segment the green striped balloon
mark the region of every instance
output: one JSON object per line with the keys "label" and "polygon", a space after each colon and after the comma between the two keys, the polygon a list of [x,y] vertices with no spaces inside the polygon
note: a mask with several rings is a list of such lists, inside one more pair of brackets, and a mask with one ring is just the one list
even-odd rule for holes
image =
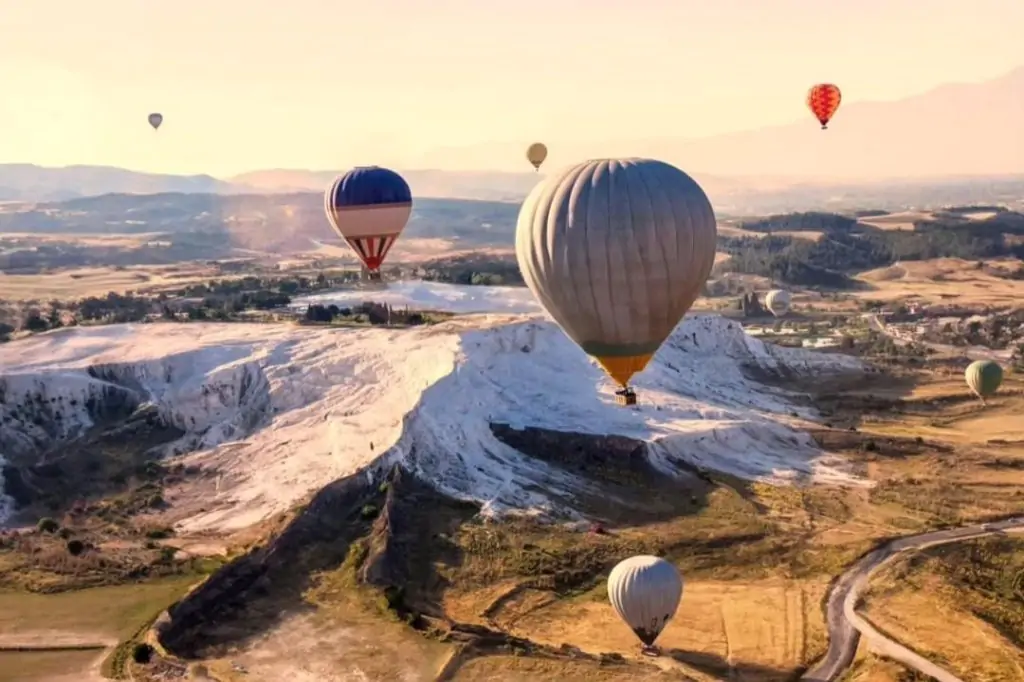
{"label": "green striped balloon", "polygon": [[1003,377],[1003,370],[996,362],[989,360],[978,360],[970,364],[965,371],[965,381],[972,392],[983,399],[995,393],[1001,384]]}

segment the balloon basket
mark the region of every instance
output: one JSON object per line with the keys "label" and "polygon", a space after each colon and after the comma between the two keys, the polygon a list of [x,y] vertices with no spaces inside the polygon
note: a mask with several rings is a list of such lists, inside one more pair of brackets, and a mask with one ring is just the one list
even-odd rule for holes
{"label": "balloon basket", "polygon": [[619,405],[626,406],[631,406],[636,405],[637,399],[635,392],[630,388],[627,388],[616,391],[616,401]]}
{"label": "balloon basket", "polygon": [[661,656],[661,650],[657,646],[651,645],[642,645],[640,651],[641,655],[648,657],[656,658]]}

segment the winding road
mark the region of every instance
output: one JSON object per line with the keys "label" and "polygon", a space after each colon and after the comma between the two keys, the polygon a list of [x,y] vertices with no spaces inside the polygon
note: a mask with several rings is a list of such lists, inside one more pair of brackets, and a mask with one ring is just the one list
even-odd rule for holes
{"label": "winding road", "polygon": [[874,651],[942,682],[963,682],[961,679],[879,632],[856,612],[861,591],[866,587],[873,573],[901,553],[939,545],[979,538],[995,534],[1024,532],[1024,516],[1012,519],[931,532],[893,540],[863,557],[846,571],[834,584],[829,594],[826,617],[829,634],[829,646],[825,656],[800,679],[809,682],[834,682],[851,666],[857,651],[860,636],[864,636]]}

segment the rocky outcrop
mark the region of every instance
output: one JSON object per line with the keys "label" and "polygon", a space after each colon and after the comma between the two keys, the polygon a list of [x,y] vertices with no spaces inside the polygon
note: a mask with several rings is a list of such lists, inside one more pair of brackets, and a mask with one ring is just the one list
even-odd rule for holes
{"label": "rocky outcrop", "polygon": [[32,375],[12,375],[0,377],[0,456],[7,458],[20,455],[44,453],[51,448],[81,435],[94,424],[112,422],[129,417],[145,399],[143,394],[129,387],[74,374],[55,373]]}

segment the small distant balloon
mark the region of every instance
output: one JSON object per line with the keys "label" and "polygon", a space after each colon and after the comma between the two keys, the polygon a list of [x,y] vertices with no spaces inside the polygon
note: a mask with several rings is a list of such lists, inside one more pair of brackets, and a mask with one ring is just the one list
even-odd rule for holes
{"label": "small distant balloon", "polygon": [[654,643],[668,623],[676,614],[683,592],[683,580],[675,566],[662,558],[646,555],[639,555],[623,560],[613,568],[608,578],[607,591],[612,607],[623,621],[630,627],[647,650],[653,648]]}
{"label": "small distant balloon", "polygon": [[810,109],[821,125],[822,129],[827,129],[827,125],[835,114],[841,103],[841,91],[836,85],[827,83],[814,85],[809,91],[807,97],[807,104]]}
{"label": "small distant balloon", "polygon": [[783,316],[789,311],[791,303],[791,297],[788,291],[776,289],[768,292],[765,298],[765,306],[774,316],[779,317]]}
{"label": "small distant balloon", "polygon": [[527,151],[526,156],[529,162],[534,166],[535,170],[538,170],[545,160],[548,153],[546,146],[543,143],[537,142],[530,145]]}
{"label": "small distant balloon", "polygon": [[148,117],[148,121],[155,131],[161,126],[163,119],[162,114],[158,113],[151,113]]}
{"label": "small distant balloon", "polygon": [[971,363],[965,370],[965,380],[970,390],[982,400],[994,394],[1001,384],[1003,377],[1003,371],[999,364],[990,360],[979,360]]}

